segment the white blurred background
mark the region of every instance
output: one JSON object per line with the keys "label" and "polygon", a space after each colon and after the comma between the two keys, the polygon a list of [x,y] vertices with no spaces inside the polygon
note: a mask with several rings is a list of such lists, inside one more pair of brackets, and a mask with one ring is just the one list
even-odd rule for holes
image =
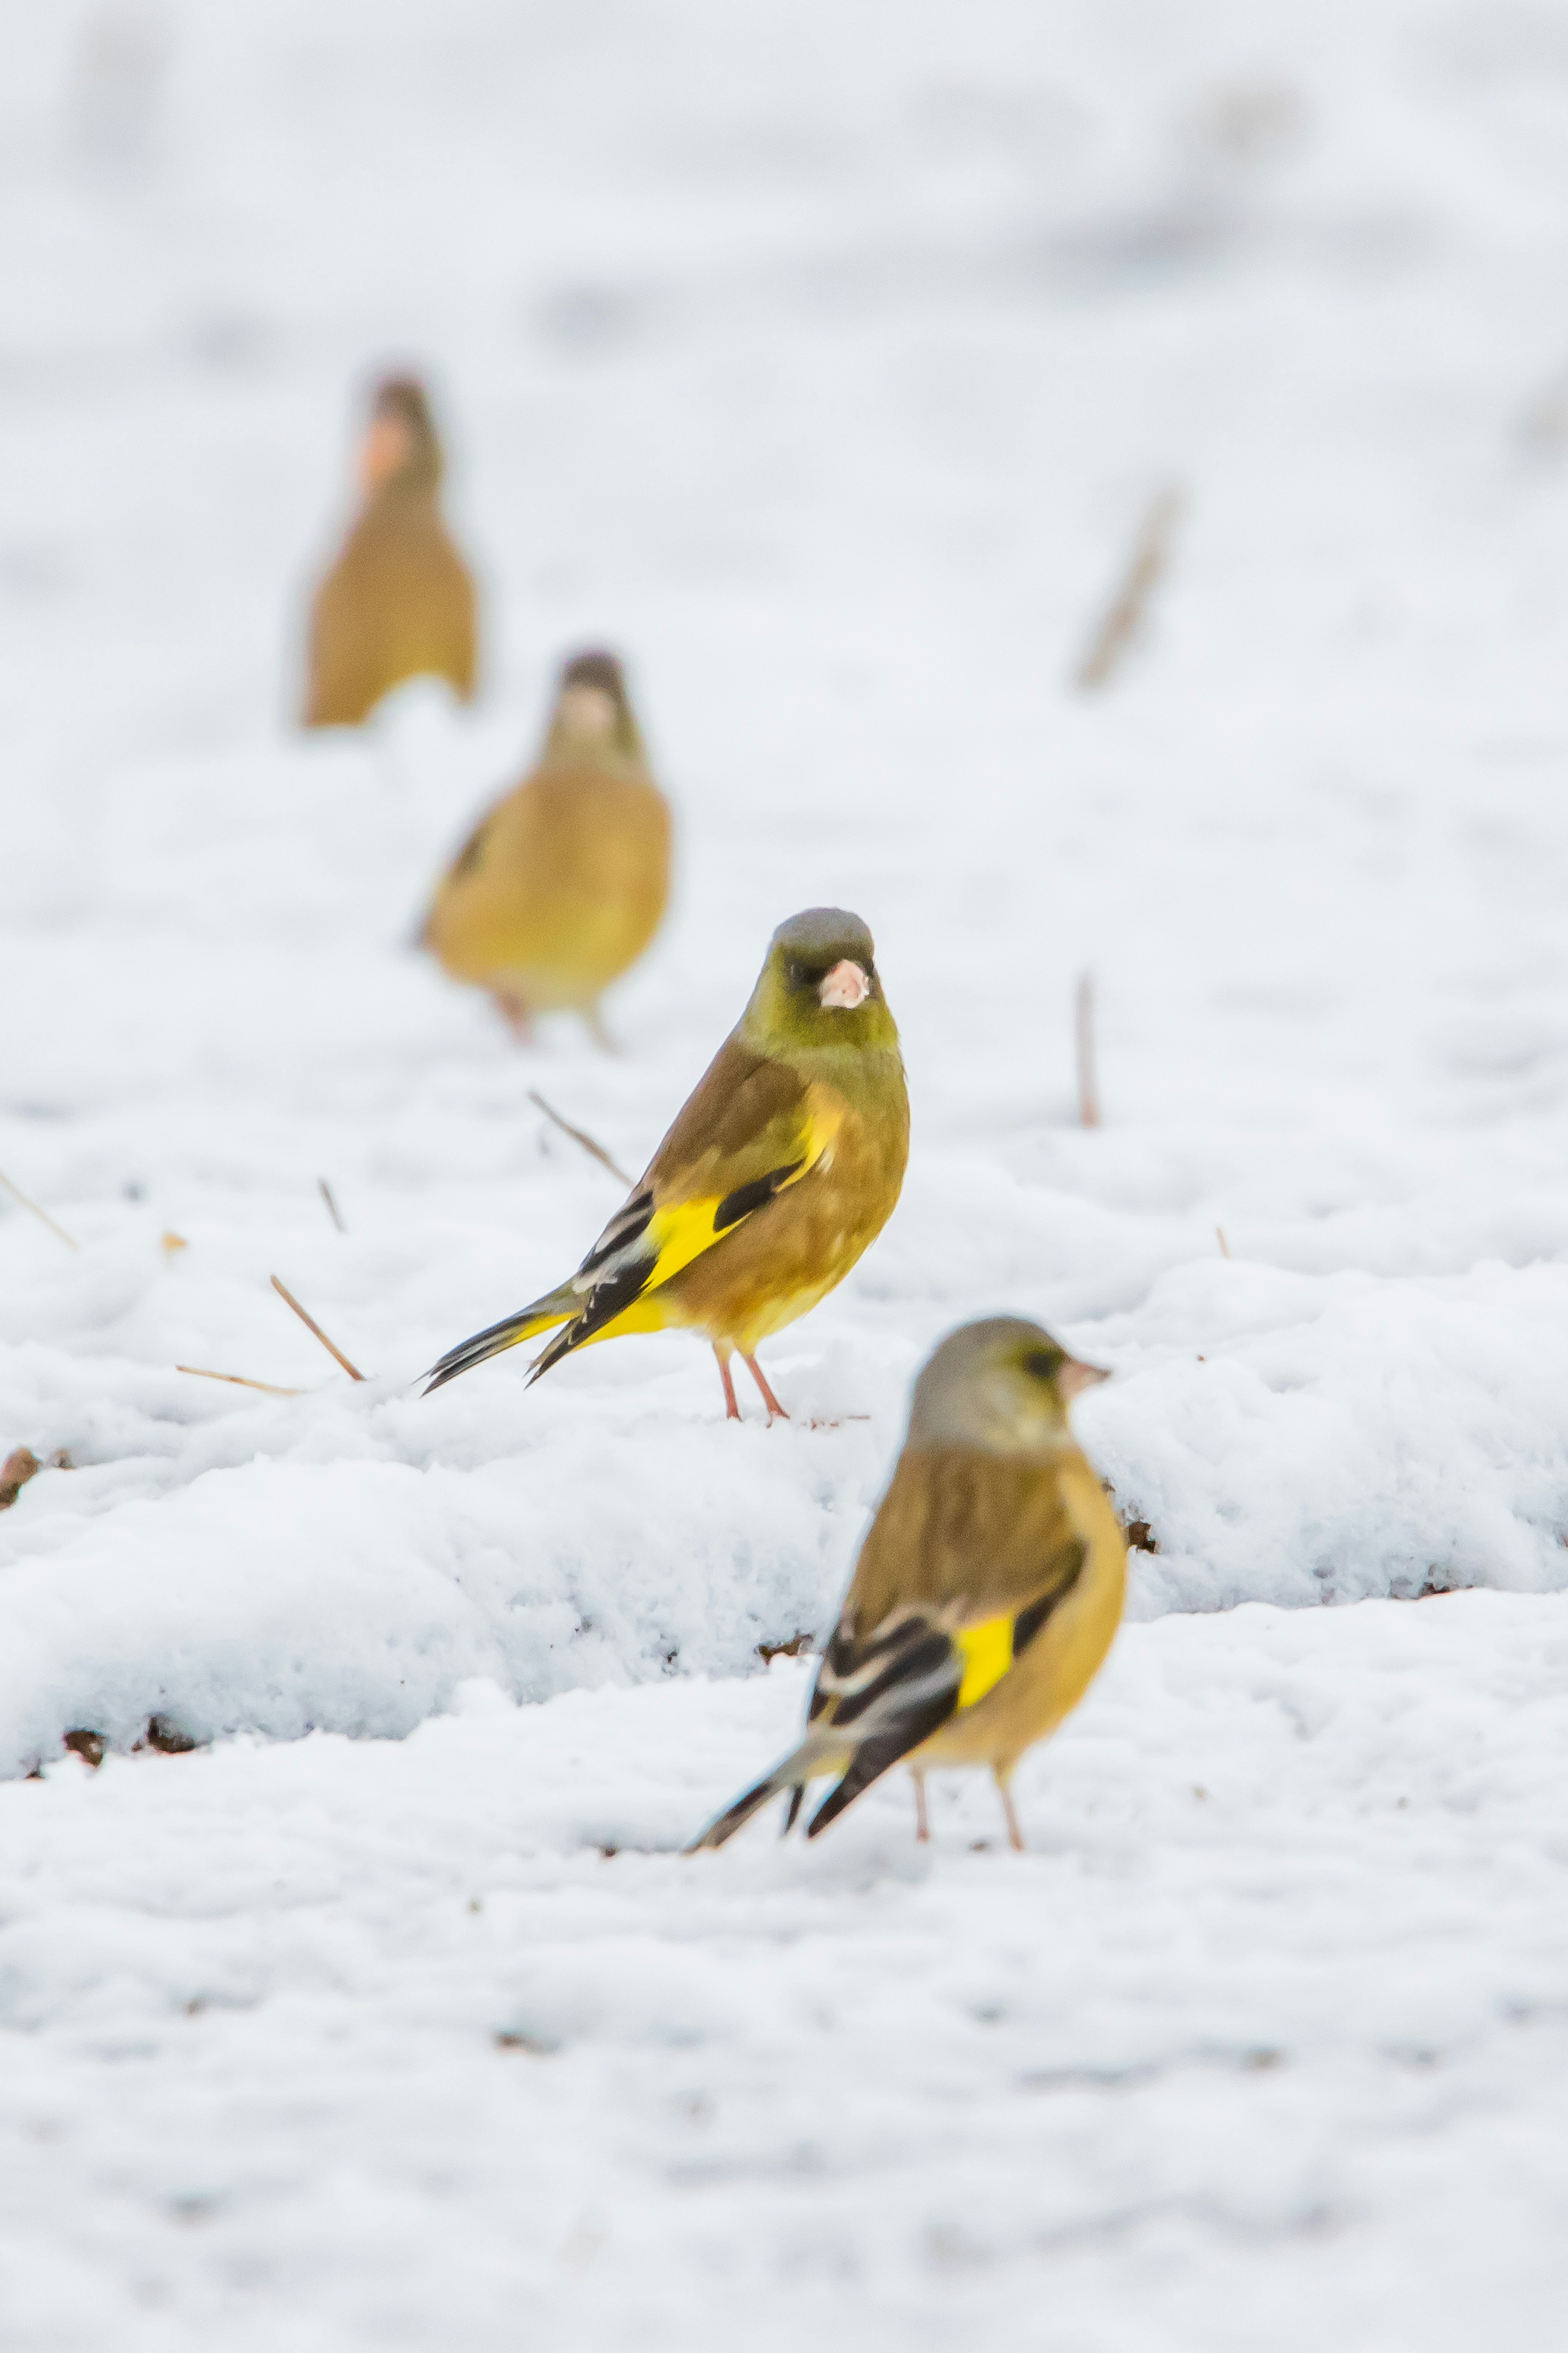
{"label": "white blurred background", "polygon": [[[0,2073],[19,2347],[257,2348],[744,2345],[1070,2347],[1074,2353],[1556,2344],[1563,2185],[1560,1589],[1568,1577],[1568,5],[1474,0],[0,0],[0,1164],[81,1246],[0,1200],[0,1445],[70,1451],[0,1519],[0,1767],[15,1895],[0,1894]],[[805,1862],[768,1848],[695,1883],[669,1853],[795,1720],[805,1668],[758,1661],[830,1611],[925,1348],[961,1316],[1037,1313],[1120,1377],[1082,1408],[1085,1441],[1156,1547],[1135,1558],[1131,1626],[1083,1715],[1024,1776],[1042,1852],[998,1876],[984,1789],[945,1799],[931,1870],[910,1860],[902,1792],[879,1792]],[[725,1430],[704,1353],[678,1336],[595,1351],[524,1396],[510,1358],[421,1405],[408,1383],[439,1349],[560,1279],[616,1204],[616,1188],[530,1108],[536,1084],[637,1167],[733,1018],[779,918],[837,899],[869,918],[910,1067],[915,1154],[897,1219],[849,1282],[768,1353],[797,1426]],[[440,859],[530,754],[556,662],[584,640],[619,647],[680,832],[671,923],[611,1008],[618,1061],[561,1025],[531,1058],[407,944]],[[342,532],[364,386],[389,364],[429,372],[453,453],[449,510],[485,589],[483,693],[470,713],[416,686],[349,740],[296,734],[304,600]],[[1153,500],[1172,490],[1182,510],[1141,631],[1102,691],[1074,678]],[[1070,1008],[1080,974],[1096,982],[1104,1127],[1077,1125]],[[351,1392],[268,1290],[280,1270],[374,1378]],[[268,1399],[180,1376],[185,1362],[309,1392]],[[216,1750],[131,1754],[154,1713]],[[59,1744],[88,1726],[110,1750],[96,1778]]]}

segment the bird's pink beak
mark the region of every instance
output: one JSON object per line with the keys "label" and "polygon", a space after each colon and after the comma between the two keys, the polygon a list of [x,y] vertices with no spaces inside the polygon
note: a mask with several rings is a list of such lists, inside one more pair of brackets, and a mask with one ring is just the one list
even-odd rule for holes
{"label": "bird's pink beak", "polygon": [[867,972],[858,963],[851,959],[843,959],[826,973],[819,986],[819,1002],[824,1008],[854,1009],[865,1002],[870,993],[870,983]]}
{"label": "bird's pink beak", "polygon": [[413,437],[403,418],[384,412],[374,416],[360,451],[360,486],[365,496],[373,495],[401,471],[414,455]]}
{"label": "bird's pink beak", "polygon": [[1081,1361],[1069,1358],[1062,1367],[1058,1377],[1059,1390],[1065,1402],[1069,1402],[1084,1390],[1105,1381],[1110,1377],[1108,1369],[1096,1367]]}

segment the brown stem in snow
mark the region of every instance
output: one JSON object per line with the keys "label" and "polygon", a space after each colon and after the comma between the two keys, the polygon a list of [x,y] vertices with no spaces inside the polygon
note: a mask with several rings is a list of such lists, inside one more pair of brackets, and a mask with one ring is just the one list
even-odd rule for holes
{"label": "brown stem in snow", "polygon": [[315,1320],[275,1274],[270,1278],[272,1286],[354,1382],[363,1382],[365,1377],[324,1332]]}
{"label": "brown stem in snow", "polygon": [[1097,1069],[1094,982],[1092,973],[1086,972],[1079,977],[1075,1013],[1075,1035],[1079,1123],[1085,1128],[1098,1127],[1101,1123]]}
{"label": "brown stem in snow", "polygon": [[1181,492],[1172,487],[1158,493],[1147,511],[1125,575],[1074,675],[1074,684],[1081,691],[1096,691],[1110,682],[1138,631],[1152,596],[1168,565],[1174,527],[1182,507]]}
{"label": "brown stem in snow", "polygon": [[529,1099],[544,1115],[617,1178],[629,1191],[634,1182],[618,1166],[594,1138],[568,1122],[551,1106],[536,1090],[529,1090]]}
{"label": "brown stem in snow", "polygon": [[0,1186],[14,1198],[16,1201],[37,1219],[60,1240],[74,1250],[79,1250],[79,1244],[70,1236],[37,1204],[23,1192],[4,1172],[0,1172]]}

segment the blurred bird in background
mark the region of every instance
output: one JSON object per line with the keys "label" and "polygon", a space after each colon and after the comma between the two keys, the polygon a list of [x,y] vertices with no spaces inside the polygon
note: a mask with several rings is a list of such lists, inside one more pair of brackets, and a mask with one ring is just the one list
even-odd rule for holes
{"label": "blurred bird in background", "polygon": [[662,919],[668,895],[671,828],[668,806],[650,776],[619,662],[612,654],[591,650],[564,665],[544,746],[535,769],[489,811],[464,847],[438,888],[422,938],[451,976],[487,988],[521,1041],[531,1039],[534,1014],[568,1008],[582,1013],[595,1039],[607,1044],[600,1010],[601,995],[646,951]]}
{"label": "blurred bird in background", "polygon": [[1125,1543],[1112,1506],[1068,1426],[1072,1397],[1107,1375],[1072,1358],[1036,1323],[1000,1317],[962,1326],[937,1347],[916,1385],[906,1443],[868,1535],[814,1688],[804,1740],[781,1764],[716,1819],[689,1852],[721,1845],[777,1792],[791,1790],[785,1831],[796,1821],[809,1781],[826,1775],[837,1782],[806,1829],[814,1838],[890,1767],[906,1762],[915,1778],[918,1838],[928,1837],[923,1776],[931,1767],[989,1765],[1001,1795],[1012,1846],[1024,1847],[1008,1784],[1021,1755],[1057,1728],[1081,1698],[1105,1658],[1123,1612]]}
{"label": "blurred bird in background", "polygon": [[341,552],[317,591],[310,619],[305,726],[359,725],[391,689],[418,675],[442,676],[465,701],[473,695],[477,667],[476,594],[470,573],[447,531],[439,503],[443,455],[424,386],[411,377],[384,379],[376,392],[360,459],[361,508]]}
{"label": "blurred bird in background", "polygon": [[908,1153],[910,1114],[897,1030],[884,997],[868,930],[856,914],[819,908],[797,915],[778,928],[747,1008],[657,1151],[646,1173],[574,1274],[555,1291],[447,1353],[429,1374],[427,1393],[492,1356],[553,1327],[562,1327],[531,1368],[535,1379],[575,1348],[622,1335],[680,1327],[706,1335],[719,1360],[728,1419],[740,1419],[729,1360],[739,1352],[773,1417],[784,1414],[754,1358],[759,1342],[805,1314],[844,1278],[889,1219],[900,1190]]}

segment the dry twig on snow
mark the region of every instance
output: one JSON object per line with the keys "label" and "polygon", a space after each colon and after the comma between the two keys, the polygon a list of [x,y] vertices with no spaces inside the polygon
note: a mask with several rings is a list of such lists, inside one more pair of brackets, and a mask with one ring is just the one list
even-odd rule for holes
{"label": "dry twig on snow", "polygon": [[66,1245],[76,1250],[80,1247],[42,1208],[23,1192],[4,1172],[0,1172],[0,1186],[14,1198],[16,1201],[36,1217]]}
{"label": "dry twig on snow", "polygon": [[312,1316],[291,1293],[276,1274],[270,1278],[272,1286],[353,1381],[363,1383],[365,1377],[321,1328]]}
{"label": "dry twig on snow", "polygon": [[1098,1127],[1101,1123],[1098,1082],[1095,1021],[1094,982],[1092,973],[1085,972],[1079,978],[1077,988],[1075,1016],[1075,1039],[1079,1123],[1085,1128]]}
{"label": "dry twig on snow", "polygon": [[275,1396],[297,1397],[307,1393],[299,1388],[270,1384],[243,1377],[208,1369],[178,1365],[174,1368],[180,1373],[247,1388]]}
{"label": "dry twig on snow", "polygon": [[340,1233],[346,1233],[346,1227],[339,1210],[332,1191],[327,1179],[323,1176],[318,1179],[320,1192],[334,1225]]}
{"label": "dry twig on snow", "polygon": [[1074,675],[1074,684],[1081,691],[1096,691],[1109,683],[1138,631],[1154,589],[1167,567],[1174,529],[1182,506],[1182,493],[1173,487],[1159,492],[1147,511],[1125,575]]}
{"label": "dry twig on snow", "polygon": [[570,1124],[549,1104],[536,1090],[530,1090],[529,1098],[544,1115],[617,1178],[629,1191],[634,1181],[619,1166],[595,1140],[584,1131]]}

